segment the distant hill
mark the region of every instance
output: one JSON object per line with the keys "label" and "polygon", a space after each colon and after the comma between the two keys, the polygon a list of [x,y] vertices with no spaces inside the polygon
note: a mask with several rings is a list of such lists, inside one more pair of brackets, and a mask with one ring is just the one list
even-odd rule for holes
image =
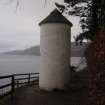
{"label": "distant hill", "polygon": [[17,50],[9,52],[5,52],[4,54],[17,55],[33,55],[40,56],[40,47],[38,46],[34,46],[23,50]]}
{"label": "distant hill", "polygon": [[[5,54],[18,55],[33,55],[40,56],[40,46],[34,46],[23,50],[19,50],[3,53]],[[86,48],[87,44],[85,43],[82,44],[84,45],[80,45],[76,46],[74,42],[72,43],[71,44],[71,56],[76,57],[78,57],[83,56],[85,48]]]}

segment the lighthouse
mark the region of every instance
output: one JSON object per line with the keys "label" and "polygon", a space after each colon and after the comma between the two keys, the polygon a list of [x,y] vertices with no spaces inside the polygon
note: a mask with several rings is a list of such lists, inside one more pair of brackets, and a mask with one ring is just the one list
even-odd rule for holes
{"label": "lighthouse", "polygon": [[40,29],[40,46],[41,58],[41,62],[40,66],[41,66],[39,73],[40,73],[39,84],[39,88],[44,90],[51,91],[55,89],[65,89],[65,87],[68,83],[70,79],[70,47],[71,35],[71,31],[72,23],[68,20],[56,9],[50,13],[44,20],[39,23]]}

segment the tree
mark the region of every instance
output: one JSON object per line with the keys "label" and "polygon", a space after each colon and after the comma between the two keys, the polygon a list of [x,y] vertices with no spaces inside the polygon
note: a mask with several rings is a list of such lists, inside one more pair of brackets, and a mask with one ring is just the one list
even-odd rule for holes
{"label": "tree", "polygon": [[61,5],[55,5],[59,8],[60,8],[61,11],[66,12],[66,14],[75,16],[79,16],[80,18],[81,27],[83,31],[78,37],[77,35],[77,41],[80,40],[80,41],[84,39],[84,38],[88,38],[91,39],[92,35],[88,37],[87,34],[88,33],[90,33],[90,29],[91,17],[91,13],[92,1],[90,0],[66,0],[64,1],[68,3],[69,4],[64,7]]}
{"label": "tree", "polygon": [[[56,6],[63,12],[65,12],[69,15],[72,15],[79,16],[81,20],[80,19],[81,27],[83,31],[84,32],[80,33],[79,37],[77,37],[77,40],[79,40],[87,38],[91,40],[93,40],[94,35],[95,35],[94,33],[97,28],[99,28],[99,26],[104,26],[105,24],[104,20],[105,18],[104,10],[105,10],[104,0],[99,1],[101,0],[63,0],[69,5],[64,6],[62,5],[58,5],[56,2]],[[88,35],[86,34],[89,33]]]}
{"label": "tree", "polygon": [[[94,0],[90,1],[91,4],[87,6],[90,6],[86,8],[88,11],[88,15],[85,16],[87,17],[86,21],[81,21],[83,22],[82,25],[86,24],[88,28],[88,31],[85,30],[82,34],[79,35],[80,39],[84,37],[89,38],[91,38],[92,42],[88,47],[86,50],[85,55],[87,63],[87,69],[89,74],[88,75],[89,79],[88,77],[89,85],[88,84],[89,95],[89,105],[104,105],[105,101],[105,69],[105,1],[103,0]],[[64,0],[68,3],[72,3],[70,4],[75,5],[78,3],[82,2],[88,2],[85,0]],[[82,16],[79,14],[80,18]],[[82,12],[83,14],[85,13],[83,12]],[[80,11],[78,12],[81,13]],[[75,12],[74,13],[75,15]]]}

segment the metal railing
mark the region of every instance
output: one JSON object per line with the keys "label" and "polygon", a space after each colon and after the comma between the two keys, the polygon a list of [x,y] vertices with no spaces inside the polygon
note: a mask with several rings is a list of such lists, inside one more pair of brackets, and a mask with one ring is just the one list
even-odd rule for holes
{"label": "metal railing", "polygon": [[11,96],[11,98],[12,100],[14,96],[14,92],[15,88],[19,88],[21,86],[30,85],[31,84],[38,85],[39,83],[39,73],[28,73],[24,74],[16,74],[4,76],[0,76],[0,80],[3,80],[8,79],[12,82],[8,83],[4,84],[6,85],[0,85],[0,90],[4,90],[3,89],[11,87],[11,89],[5,93],[4,93],[0,95],[0,99],[5,97],[9,95]]}

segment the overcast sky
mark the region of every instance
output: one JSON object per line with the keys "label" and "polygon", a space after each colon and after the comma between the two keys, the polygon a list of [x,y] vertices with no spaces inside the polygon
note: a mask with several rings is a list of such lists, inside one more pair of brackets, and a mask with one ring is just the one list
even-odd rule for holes
{"label": "overcast sky", "polygon": [[[16,4],[15,0],[0,0],[0,52],[4,51],[8,51],[18,49],[23,49],[27,48],[31,46],[39,45],[40,43],[40,29],[38,25],[38,23],[46,17],[55,7],[54,2],[57,1],[60,3],[62,3],[63,0],[47,0],[46,6],[45,4],[45,0],[20,0],[20,3],[17,10],[16,9]],[[81,30],[79,26],[79,18],[75,17],[71,17],[69,16],[67,17],[73,24],[72,33],[72,37],[73,35],[77,35]],[[9,1],[14,1],[10,3]]]}

